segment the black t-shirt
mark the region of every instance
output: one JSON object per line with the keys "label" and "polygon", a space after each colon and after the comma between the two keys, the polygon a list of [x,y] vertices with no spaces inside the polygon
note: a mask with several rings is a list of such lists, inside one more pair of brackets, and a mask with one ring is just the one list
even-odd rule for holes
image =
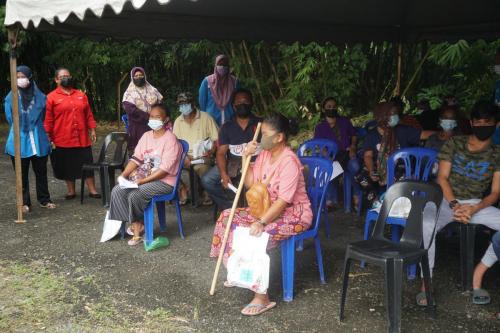
{"label": "black t-shirt", "polygon": [[241,167],[241,155],[247,143],[253,140],[253,137],[257,127],[258,122],[263,121],[255,116],[251,116],[247,126],[244,130],[237,122],[235,118],[223,124],[219,133],[219,146],[228,145],[227,164],[227,170],[228,174],[231,178],[236,177]]}
{"label": "black t-shirt", "polygon": [[[408,126],[404,125],[396,125],[394,129],[396,137],[396,149],[411,147],[415,147],[419,146],[420,142],[421,131],[413,127]],[[364,141],[362,150],[365,151],[371,150],[374,154],[374,160],[376,160],[378,152],[380,147],[380,143],[382,138],[376,127],[368,132]]]}

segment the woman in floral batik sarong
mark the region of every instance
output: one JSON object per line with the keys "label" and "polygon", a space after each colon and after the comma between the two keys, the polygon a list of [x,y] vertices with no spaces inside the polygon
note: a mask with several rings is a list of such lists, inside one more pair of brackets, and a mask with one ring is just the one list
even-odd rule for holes
{"label": "woman in floral batik sarong", "polygon": [[[279,114],[268,117],[263,121],[261,145],[263,149],[252,166],[248,170],[245,181],[246,188],[250,188],[256,181],[267,185],[271,201],[270,206],[260,219],[254,218],[250,213],[250,208],[241,208],[237,209],[232,222],[229,236],[224,255],[224,263],[226,264],[232,248],[233,232],[237,226],[249,227],[251,235],[258,236],[264,231],[270,234],[268,249],[276,247],[280,241],[307,230],[311,226],[313,215],[309,199],[307,195],[303,173],[303,167],[299,159],[287,145],[287,139],[292,129],[297,127],[291,125],[289,120]],[[276,303],[270,301],[268,294],[261,294],[255,293],[253,300],[240,312],[245,315],[258,315],[274,307]],[[230,209],[223,211],[216,224],[213,237],[210,257],[218,257],[227,221],[230,213]],[[259,144],[254,141],[248,144],[244,153],[246,159],[254,153]],[[227,282],[223,285],[231,287]]]}

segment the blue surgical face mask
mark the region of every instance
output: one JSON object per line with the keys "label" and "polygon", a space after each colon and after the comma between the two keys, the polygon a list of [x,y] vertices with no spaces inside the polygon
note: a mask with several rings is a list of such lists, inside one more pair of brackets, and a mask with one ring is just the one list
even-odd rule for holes
{"label": "blue surgical face mask", "polygon": [[456,126],[457,128],[457,124],[456,120],[452,119],[440,119],[440,127],[445,131],[452,131]]}
{"label": "blue surgical face mask", "polygon": [[192,112],[192,108],[191,104],[182,104],[179,106],[179,110],[183,116],[187,116],[188,115]]}
{"label": "blue surgical face mask", "polygon": [[151,119],[148,121],[148,125],[152,130],[156,131],[162,128],[164,124],[163,121],[156,119]]}
{"label": "blue surgical face mask", "polygon": [[395,127],[399,122],[399,116],[396,114],[392,115],[391,115],[388,122],[388,126],[391,127]]}

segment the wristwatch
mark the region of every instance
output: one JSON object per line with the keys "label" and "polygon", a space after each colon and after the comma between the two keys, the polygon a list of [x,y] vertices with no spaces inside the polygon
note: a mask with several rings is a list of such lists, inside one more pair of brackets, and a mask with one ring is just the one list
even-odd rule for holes
{"label": "wristwatch", "polygon": [[460,203],[455,199],[453,200],[451,200],[449,204],[449,207],[452,209],[457,205]]}

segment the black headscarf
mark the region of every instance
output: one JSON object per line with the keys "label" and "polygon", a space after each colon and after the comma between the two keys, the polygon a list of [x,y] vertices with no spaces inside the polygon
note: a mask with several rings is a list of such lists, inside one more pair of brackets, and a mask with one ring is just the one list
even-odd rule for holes
{"label": "black headscarf", "polygon": [[28,67],[24,65],[21,65],[17,67],[17,72],[21,72],[23,74],[29,79],[30,83],[29,87],[23,88],[18,87],[19,92],[21,97],[22,105],[25,110],[28,108],[31,102],[34,97],[34,92],[35,86],[33,81],[33,77],[32,70]]}

